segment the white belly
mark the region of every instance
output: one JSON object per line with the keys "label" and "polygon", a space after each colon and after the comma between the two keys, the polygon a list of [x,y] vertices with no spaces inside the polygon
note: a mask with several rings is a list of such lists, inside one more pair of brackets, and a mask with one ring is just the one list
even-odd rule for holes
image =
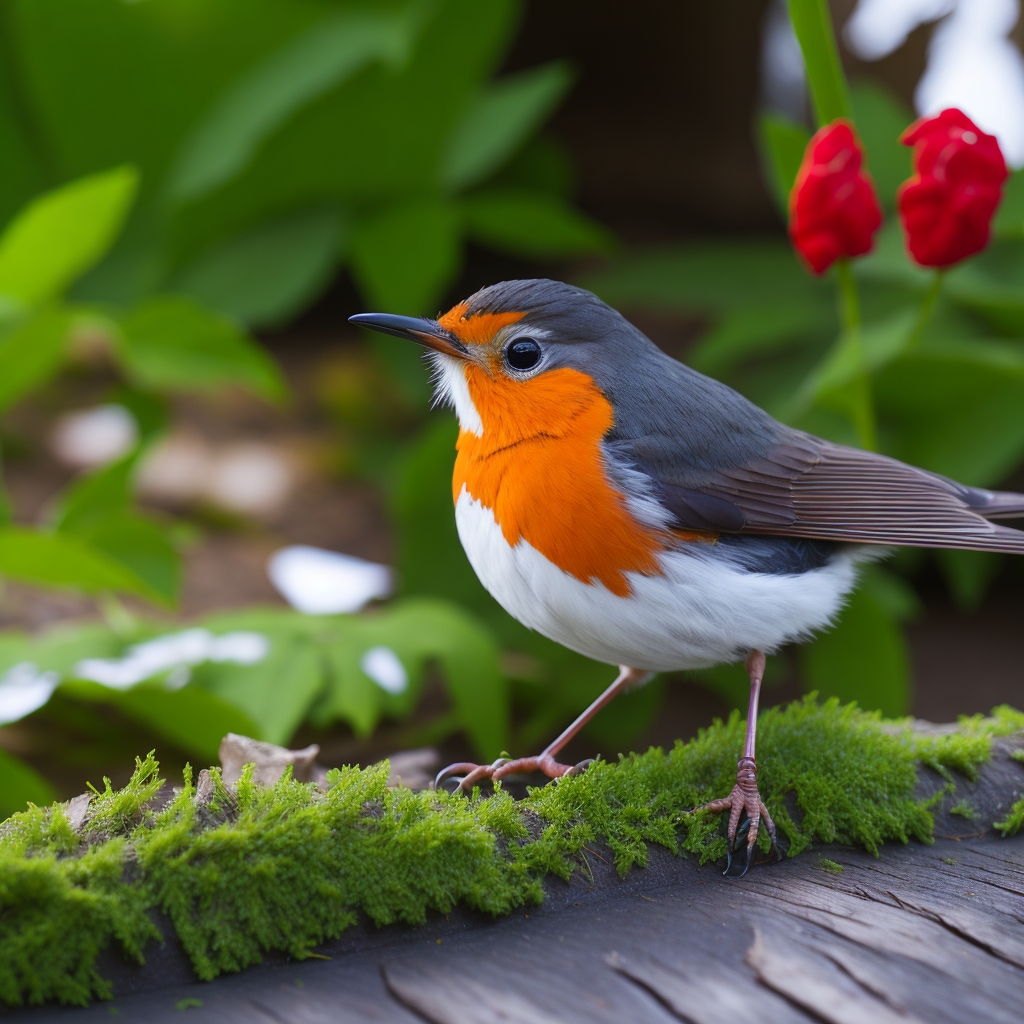
{"label": "white belly", "polygon": [[769,652],[829,625],[857,580],[853,556],[841,555],[822,568],[789,576],[751,573],[727,564],[705,545],[698,544],[660,556],[664,575],[651,577],[627,573],[633,594],[622,599],[599,583],[586,584],[555,566],[522,538],[513,548],[508,545],[491,511],[463,491],[456,504],[456,520],[460,539],[473,567],[484,586],[509,613],[525,625],[571,649],[599,661],[658,671],[696,668],[743,659],[753,649]]}

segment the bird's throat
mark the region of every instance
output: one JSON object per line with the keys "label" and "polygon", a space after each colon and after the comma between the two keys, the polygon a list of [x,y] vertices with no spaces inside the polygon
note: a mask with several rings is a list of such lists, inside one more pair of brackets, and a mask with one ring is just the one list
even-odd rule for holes
{"label": "bird's throat", "polygon": [[626,572],[654,575],[661,571],[656,554],[663,546],[657,532],[639,522],[630,512],[625,496],[609,483],[600,443],[615,422],[612,407],[591,377],[571,368],[552,369],[525,382],[487,373],[481,366],[465,364],[466,385],[483,430],[478,434],[462,427],[453,479],[453,496],[456,502],[463,490],[491,511],[510,547],[523,540],[567,573],[588,584],[600,583],[623,598],[632,593]]}

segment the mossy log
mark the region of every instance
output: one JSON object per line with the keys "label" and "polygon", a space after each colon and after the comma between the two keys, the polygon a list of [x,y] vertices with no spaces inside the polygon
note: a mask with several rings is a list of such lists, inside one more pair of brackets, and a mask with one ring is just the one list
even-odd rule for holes
{"label": "mossy log", "polygon": [[[718,822],[688,810],[728,782],[744,725],[736,718],[669,752],[649,751],[536,791],[518,804],[505,794],[470,798],[386,789],[387,767],[331,773],[327,792],[286,778],[270,788],[243,777],[229,790],[210,772],[158,809],[155,765],[143,761],[129,789],[17,816],[0,827],[0,977],[7,1002],[76,1001],[114,994],[117,1007],[155,1021],[179,999],[203,1000],[215,1020],[252,1019],[249,991],[276,992],[294,976],[356,1006],[371,989],[380,1005],[350,1019],[412,1019],[402,1005],[431,1020],[485,1020],[482,1009],[504,1000],[521,1020],[722,1020],[671,1008],[701,978],[713,1006],[729,978],[768,1008],[784,1002],[790,1019],[834,1019],[787,991],[806,973],[824,993],[859,984],[876,1021],[909,1017],[872,988],[887,949],[921,970],[984,990],[988,1001],[1023,997],[1024,844],[1012,834],[1024,816],[1023,716],[1008,710],[943,731],[882,722],[855,709],[804,702],[762,717],[762,789],[795,858],[751,871],[743,880],[723,879],[712,863],[724,850]],[[997,965],[950,975],[953,953],[932,965],[911,939],[935,947],[938,935]],[[268,1020],[338,1019],[311,1011],[311,992],[288,998],[309,1011],[274,1009]],[[853,968],[814,931],[830,929],[862,957]],[[207,986],[187,983],[261,962],[265,968]],[[605,989],[615,1014],[583,1010]],[[790,929],[795,944],[785,958],[778,930]],[[567,978],[581,972],[574,1011]],[[351,970],[372,963],[372,983]],[[690,948],[694,965],[684,970],[680,951]]]}

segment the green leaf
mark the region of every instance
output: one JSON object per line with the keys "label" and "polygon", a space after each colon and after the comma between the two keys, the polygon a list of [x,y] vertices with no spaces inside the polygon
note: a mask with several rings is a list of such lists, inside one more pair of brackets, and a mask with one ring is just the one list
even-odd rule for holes
{"label": "green leaf", "polygon": [[335,267],[342,240],[342,226],[339,211],[333,207],[318,207],[266,221],[239,233],[203,252],[175,273],[166,286],[167,290],[190,297],[198,302],[230,314],[253,328],[275,326],[288,320],[315,297],[329,281]]}
{"label": "green leaf", "polygon": [[889,211],[895,210],[897,188],[911,176],[912,150],[899,142],[899,136],[914,119],[913,115],[899,100],[883,87],[871,81],[862,81],[854,84],[851,91],[855,122],[867,154],[867,168],[874,180],[879,198],[884,208]]}
{"label": "green leaf", "polygon": [[142,386],[164,391],[213,389],[230,383],[244,386],[268,398],[278,400],[286,394],[286,387],[272,359],[230,319],[202,308],[190,299],[166,296],[157,296],[143,302],[121,320],[118,354],[128,374]]}
{"label": "green leaf", "polygon": [[158,597],[162,603],[172,606],[176,604],[180,592],[182,572],[180,557],[161,529],[153,522],[139,514],[124,510],[106,515],[70,532],[91,544],[94,549],[103,553],[127,568],[148,587],[151,597]]}
{"label": "green leaf", "polygon": [[126,166],[81,178],[37,198],[15,217],[0,239],[0,293],[30,307],[59,296],[70,284],[103,256],[117,237],[134,198],[139,177],[133,167]]}
{"label": "green leaf", "polygon": [[130,481],[137,457],[133,454],[86,475],[73,482],[63,495],[53,524],[57,529],[72,533],[82,530],[113,513],[121,513],[129,508],[131,501]]}
{"label": "green leaf", "polygon": [[198,686],[188,685],[178,690],[167,690],[155,685],[140,685],[125,691],[113,691],[101,686],[105,693],[96,697],[115,704],[128,716],[147,725],[157,734],[171,741],[183,751],[201,758],[204,763],[216,763],[220,742],[229,731],[259,739],[263,737],[259,725],[239,707]]}
{"label": "green leaf", "polygon": [[901,310],[882,322],[868,325],[856,332],[842,335],[821,362],[803,382],[793,400],[791,415],[797,415],[828,393],[838,391],[858,378],[866,371],[871,372],[879,369],[898,357],[908,346],[920,312],[912,308]]}
{"label": "green leaf", "polygon": [[935,273],[912,262],[906,252],[902,230],[897,219],[890,219],[875,236],[875,246],[871,253],[853,262],[853,268],[858,278],[910,287],[923,292],[931,285]]}
{"label": "green leaf", "polygon": [[838,118],[852,119],[853,113],[849,91],[841,63],[827,0],[787,0],[790,19],[802,52],[812,99],[819,127]]}
{"label": "green leaf", "polygon": [[53,671],[63,675],[70,673],[78,662],[85,658],[97,657],[107,658],[120,656],[126,643],[105,625],[91,624],[70,624],[65,623],[47,629],[31,636],[17,631],[0,632],[0,675],[19,662],[29,661],[37,665],[42,672]]}
{"label": "green leaf", "polygon": [[1017,466],[1024,455],[1024,419],[1019,412],[1024,406],[1024,352],[1020,345],[976,339],[965,342],[932,342],[896,359],[875,377],[874,388],[879,411],[900,428],[893,438],[893,455],[974,486],[993,487]]}
{"label": "green leaf", "polygon": [[502,189],[479,193],[464,200],[463,209],[468,232],[475,239],[498,250],[529,258],[550,258],[609,251],[613,238],[607,230],[550,193],[517,189]]}
{"label": "green leaf", "polygon": [[748,357],[761,357],[778,352],[798,342],[822,335],[835,335],[836,319],[834,308],[826,304],[800,302],[778,304],[740,309],[725,316],[694,350],[687,360],[695,369],[712,376],[722,375],[734,367],[737,362]]}
{"label": "green leaf", "polygon": [[807,302],[834,306],[832,282],[812,277],[800,266],[787,241],[754,241],[694,243],[628,257],[616,261],[606,270],[586,276],[582,283],[611,305],[724,313],[735,310],[788,302]]}
{"label": "green leaf", "polygon": [[249,161],[264,140],[287,121],[299,109],[346,81],[375,60],[398,65],[407,55],[423,19],[424,5],[415,2],[396,11],[351,10],[329,16],[264,60],[255,69],[235,82],[220,98],[186,141],[166,188],[170,198],[178,203],[195,200],[236,175]]}
{"label": "green leaf", "polygon": [[55,374],[63,362],[73,318],[68,311],[61,309],[45,309],[33,315],[0,339],[0,411],[5,410],[29,392],[40,386]]}
{"label": "green leaf", "polygon": [[943,286],[947,295],[958,303],[979,314],[998,331],[1024,337],[1024,240],[1000,239],[993,242],[984,252],[952,269],[944,275]]}
{"label": "green leaf", "polygon": [[392,607],[376,621],[381,642],[392,648],[406,664],[436,659],[440,665],[445,683],[463,727],[479,754],[488,759],[495,757],[508,746],[510,710],[508,684],[499,671],[498,649],[493,635],[467,611],[446,601],[420,598],[403,600]]}
{"label": "green leaf", "polygon": [[910,669],[909,656],[901,628],[867,584],[852,595],[835,628],[801,650],[801,661],[806,689],[817,691],[823,697],[837,696],[842,702],[855,701],[866,710],[879,710],[887,717],[897,717],[907,714],[910,704]]}
{"label": "green leaf", "polygon": [[996,238],[1024,239],[1024,170],[1016,170],[1010,176],[1003,187],[1003,198],[991,227]]}
{"label": "green leaf", "polygon": [[155,523],[131,510],[130,477],[136,460],[133,455],[77,481],[65,496],[55,524],[60,532],[78,537],[128,568],[167,604],[175,604],[180,589],[181,568],[179,555]]}
{"label": "green leaf", "polygon": [[788,221],[789,197],[807,145],[811,136],[806,127],[777,114],[763,114],[758,121],[758,132],[762,158],[768,172],[769,181],[776,204],[783,217]]}
{"label": "green leaf", "polygon": [[258,725],[262,738],[277,744],[287,744],[327,684],[323,655],[314,642],[311,630],[316,621],[290,612],[265,610],[216,616],[203,624],[217,633],[230,629],[252,629],[265,635],[270,643],[270,651],[264,659],[253,665],[226,663],[201,665],[194,670],[194,684],[208,690],[233,706],[241,709]]}
{"label": "green leaf", "polygon": [[151,599],[162,597],[134,572],[79,538],[62,533],[49,534],[18,526],[0,527],[0,574],[22,582],[46,586],[75,588],[90,593],[111,590],[132,593]]}
{"label": "green leaf", "polygon": [[356,228],[352,243],[353,268],[358,282],[368,301],[376,307],[399,313],[415,314],[434,313],[440,294],[458,270],[460,217],[455,205],[439,200],[423,200],[394,206],[361,222]]}
{"label": "green leaf", "polygon": [[[440,201],[423,200],[394,206],[358,224],[352,240],[352,270],[370,308],[405,314],[434,315],[443,290],[456,276],[460,262],[460,219],[456,206]],[[409,401],[418,405],[424,404],[430,392],[418,347],[374,335],[369,342],[377,357],[391,372]]]}
{"label": "green leaf", "polygon": [[563,62],[555,62],[511,75],[492,83],[475,98],[449,138],[440,166],[440,184],[446,189],[457,191],[482,181],[508,160],[527,138],[554,110],[571,83],[571,73]]}
{"label": "green leaf", "polygon": [[52,785],[42,776],[27,764],[0,748],[0,821],[15,813],[25,810],[28,803],[44,806],[53,803],[58,797]]}

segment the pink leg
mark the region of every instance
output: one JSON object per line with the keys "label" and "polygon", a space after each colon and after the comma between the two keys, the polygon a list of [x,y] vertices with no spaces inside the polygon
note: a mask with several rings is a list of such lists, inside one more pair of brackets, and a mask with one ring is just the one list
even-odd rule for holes
{"label": "pink leg", "polygon": [[592,718],[619,694],[648,682],[654,674],[620,665],[620,671],[616,680],[550,744],[539,755],[511,760],[501,758],[490,765],[478,765],[471,763],[458,763],[450,765],[439,773],[435,781],[435,789],[449,777],[466,774],[458,788],[468,792],[478,782],[485,778],[498,779],[514,773],[541,771],[552,779],[584,769],[589,761],[582,762],[574,767],[559,763],[555,758],[564,747]]}
{"label": "pink leg", "polygon": [[743,752],[737,764],[737,783],[728,797],[712,801],[696,809],[705,809],[717,813],[728,810],[730,814],[727,832],[731,851],[735,840],[741,814],[745,810],[750,820],[747,842],[748,861],[757,837],[760,822],[763,818],[774,848],[776,844],[776,833],[774,824],[760,796],[757,783],[757,769],[755,757],[756,734],[759,694],[765,666],[765,654],[755,650],[748,657],[745,664],[750,680],[750,695],[746,736]]}

